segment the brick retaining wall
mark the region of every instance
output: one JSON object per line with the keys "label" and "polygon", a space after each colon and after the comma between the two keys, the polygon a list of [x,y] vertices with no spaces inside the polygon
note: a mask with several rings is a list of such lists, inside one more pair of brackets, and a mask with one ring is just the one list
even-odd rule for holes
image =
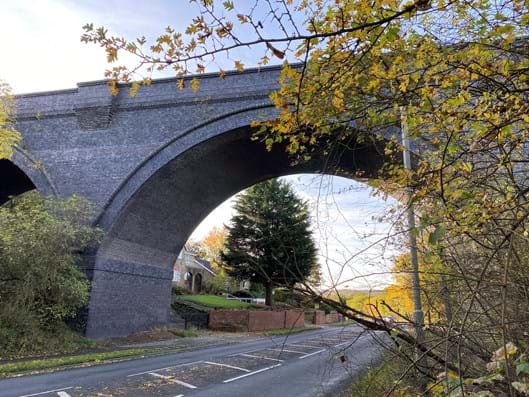
{"label": "brick retaining wall", "polygon": [[304,312],[294,310],[278,311],[262,311],[240,310],[235,311],[223,310],[214,310],[209,313],[209,319],[208,328],[215,330],[230,331],[234,332],[241,331],[246,332],[261,331],[277,329],[281,329],[300,328],[304,326]]}
{"label": "brick retaining wall", "polygon": [[332,312],[326,315],[324,311],[317,310],[307,313],[307,319],[315,325],[322,325],[331,323],[335,323],[343,320],[343,316],[336,312]]}

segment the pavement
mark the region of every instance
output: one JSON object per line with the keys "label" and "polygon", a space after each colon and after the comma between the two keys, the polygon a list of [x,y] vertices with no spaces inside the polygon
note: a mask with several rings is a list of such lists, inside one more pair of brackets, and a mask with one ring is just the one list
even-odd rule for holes
{"label": "pavement", "polygon": [[271,337],[220,346],[208,347],[199,350],[146,358],[85,368],[78,368],[47,374],[0,380],[0,397],[146,397],[150,396],[169,397],[232,397],[245,396],[260,397],[303,396],[312,397],[335,396],[351,383],[352,379],[377,361],[381,353],[381,348],[374,340],[372,335],[366,334],[356,325],[342,328],[328,328],[285,336]]}

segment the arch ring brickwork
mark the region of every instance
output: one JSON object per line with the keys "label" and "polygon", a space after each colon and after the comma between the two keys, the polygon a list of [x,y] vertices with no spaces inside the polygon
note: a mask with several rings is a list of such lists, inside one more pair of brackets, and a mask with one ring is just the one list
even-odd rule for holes
{"label": "arch ring brickwork", "polygon": [[222,116],[186,131],[154,152],[133,171],[105,206],[98,222],[108,231],[90,266],[93,280],[86,334],[90,337],[95,338],[129,334],[165,322],[169,319],[172,267],[178,253],[198,223],[223,201],[247,187],[273,177],[304,172],[319,173],[324,172],[350,176],[361,169],[367,178],[376,176],[384,160],[381,147],[353,142],[339,157],[339,162],[331,169],[326,168],[326,159],[315,159],[309,162],[293,165],[282,146],[268,152],[262,143],[251,139],[252,132],[248,125],[254,120],[274,116],[274,110],[268,103]]}
{"label": "arch ring brickwork", "polygon": [[56,187],[55,187],[44,168],[44,165],[37,163],[28,152],[18,147],[14,147],[13,155],[9,160],[23,171],[29,178],[39,192],[45,195],[51,195],[56,196],[58,195]]}

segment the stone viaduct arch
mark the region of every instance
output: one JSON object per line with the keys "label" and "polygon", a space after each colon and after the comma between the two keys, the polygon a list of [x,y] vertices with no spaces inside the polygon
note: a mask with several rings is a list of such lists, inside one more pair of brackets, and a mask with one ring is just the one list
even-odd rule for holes
{"label": "stone viaduct arch", "polygon": [[40,192],[46,195],[56,195],[56,190],[46,174],[39,166],[31,156],[23,150],[19,148],[14,148],[13,156],[8,160],[6,159],[0,160],[0,175],[2,175],[0,189],[0,205],[7,201],[10,197],[18,195],[30,190],[36,189]]}
{"label": "stone viaduct arch", "polygon": [[361,144],[353,140],[333,156],[294,165],[280,146],[267,153],[263,144],[251,139],[250,121],[274,116],[274,111],[267,97],[277,86],[278,68],[251,70],[241,74],[229,74],[224,80],[213,76],[203,76],[199,93],[177,91],[174,79],[160,80],[139,92],[137,98],[130,98],[125,89],[116,97],[110,97],[105,82],[83,83],[75,90],[18,96],[18,128],[23,134],[23,148],[41,164],[39,171],[49,179],[49,186],[41,189],[43,193],[65,196],[74,193],[81,194],[94,202],[99,210],[97,223],[107,231],[105,237],[97,252],[87,254],[86,269],[93,281],[86,330],[87,336],[95,338],[128,334],[168,321],[173,262],[186,240],[202,219],[227,198],[249,186],[269,178],[296,173],[330,173],[351,177],[361,170],[365,178],[376,178],[384,161],[382,142]]}

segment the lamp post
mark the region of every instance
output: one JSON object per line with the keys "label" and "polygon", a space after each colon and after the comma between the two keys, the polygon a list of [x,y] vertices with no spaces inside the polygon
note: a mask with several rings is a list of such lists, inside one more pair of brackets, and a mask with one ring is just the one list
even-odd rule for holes
{"label": "lamp post", "polygon": [[[419,274],[418,254],[415,227],[415,214],[413,202],[413,187],[409,185],[406,187],[408,200],[407,211],[408,230],[410,249],[410,253],[412,268],[412,286],[414,310],[414,324],[416,335],[416,341],[418,345],[424,346],[424,332],[423,327],[424,319],[420,291],[421,293]],[[412,170],[410,151],[410,138],[408,133],[405,108],[401,106],[400,110],[404,168],[409,175]],[[426,358],[422,353],[420,349],[416,348],[416,361],[419,368],[426,368],[427,365]]]}

